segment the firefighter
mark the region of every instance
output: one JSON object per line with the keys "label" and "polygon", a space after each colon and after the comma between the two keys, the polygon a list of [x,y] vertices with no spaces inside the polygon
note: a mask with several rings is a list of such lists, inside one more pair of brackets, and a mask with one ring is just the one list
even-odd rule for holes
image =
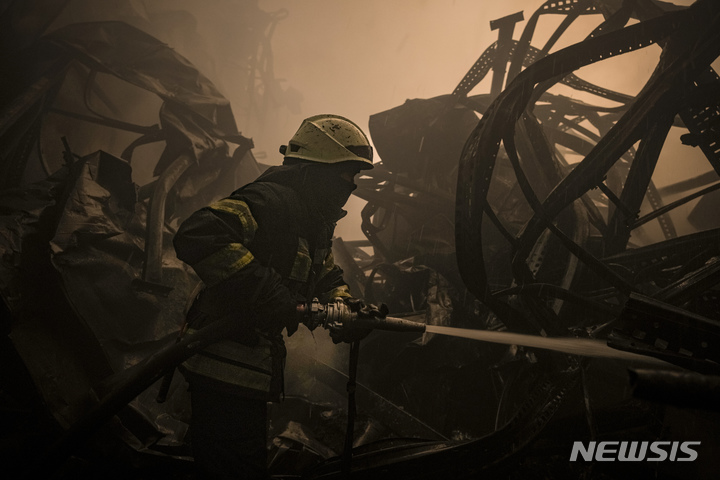
{"label": "firefighter", "polygon": [[[196,212],[182,223],[174,239],[177,256],[193,268],[206,286],[190,308],[187,319],[189,335],[209,322],[233,321],[234,334],[188,359],[180,368],[190,385],[192,412],[191,439],[196,465],[207,478],[266,478],[266,409],[268,401],[278,401],[282,391],[285,351],[282,330],[291,336],[299,327],[298,304],[316,297],[323,303],[341,297],[355,310],[365,307],[361,301],[352,298],[339,267],[334,264],[331,243],[336,222],[346,214],[342,208],[355,188],[354,176],[364,169],[372,169],[372,148],[362,130],[348,119],[335,115],[318,115],[305,119],[287,146],[279,147],[284,159],[282,166],[271,167],[255,181],[235,191],[231,195]],[[355,340],[358,333],[340,327],[330,331],[334,342]]]}

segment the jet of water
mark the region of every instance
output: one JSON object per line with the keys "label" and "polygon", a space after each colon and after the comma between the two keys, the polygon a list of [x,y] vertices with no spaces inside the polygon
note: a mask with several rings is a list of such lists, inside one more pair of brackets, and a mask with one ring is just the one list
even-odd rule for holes
{"label": "jet of water", "polygon": [[657,365],[670,366],[665,362],[655,358],[623,351],[609,347],[604,341],[595,339],[577,338],[551,337],[484,330],[467,329],[432,325],[427,325],[425,332],[471,339],[499,344],[514,345],[545,349],[569,354],[592,357],[607,358],[647,363]]}

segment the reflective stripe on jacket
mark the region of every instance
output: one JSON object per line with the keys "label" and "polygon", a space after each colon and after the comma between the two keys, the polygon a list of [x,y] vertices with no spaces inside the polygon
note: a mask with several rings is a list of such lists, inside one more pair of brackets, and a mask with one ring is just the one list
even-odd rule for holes
{"label": "reflective stripe on jacket", "polygon": [[207,287],[193,304],[188,320],[191,329],[201,328],[205,322],[226,318],[238,322],[238,335],[210,346],[184,363],[182,370],[193,384],[200,384],[204,381],[216,382],[245,395],[277,399],[282,387],[282,370],[285,354],[284,343],[276,319],[259,318],[252,313],[263,276],[260,272],[270,268],[282,278],[282,283],[300,298],[317,297],[323,302],[338,297],[349,297],[350,293],[342,278],[342,270],[335,265],[330,247],[334,224],[321,224],[309,214],[293,189],[281,184],[265,182],[250,184],[236,191],[232,195],[196,212],[182,223],[174,240],[178,258],[191,265]]}
{"label": "reflective stripe on jacket", "polygon": [[[229,340],[223,340],[211,345],[204,350],[185,361],[181,367],[181,371],[193,384],[202,386],[203,382],[211,381],[216,384],[226,384],[228,390],[250,397],[276,401],[282,390],[282,370],[284,366],[285,353],[284,344],[259,337],[257,345],[250,346]],[[187,335],[193,335],[196,330],[188,328]]]}

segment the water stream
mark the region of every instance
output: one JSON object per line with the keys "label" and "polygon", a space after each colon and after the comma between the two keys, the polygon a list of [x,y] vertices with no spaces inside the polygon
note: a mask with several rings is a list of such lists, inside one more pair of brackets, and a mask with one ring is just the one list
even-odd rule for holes
{"label": "water stream", "polygon": [[555,338],[532,335],[483,330],[466,329],[443,326],[427,325],[426,332],[472,339],[476,340],[509,345],[518,345],[551,350],[576,355],[642,362],[648,364],[670,366],[665,362],[655,358],[614,349],[606,345],[605,341],[593,339],[579,338]]}

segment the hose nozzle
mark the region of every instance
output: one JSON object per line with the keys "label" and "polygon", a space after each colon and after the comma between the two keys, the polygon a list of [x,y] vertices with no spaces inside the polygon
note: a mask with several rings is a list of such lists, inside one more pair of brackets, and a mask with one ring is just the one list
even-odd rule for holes
{"label": "hose nozzle", "polygon": [[389,331],[406,332],[415,332],[424,333],[427,325],[402,318],[390,317],[379,317],[359,318],[355,317],[349,326],[361,328],[369,328]]}
{"label": "hose nozzle", "polygon": [[403,318],[359,315],[351,310],[340,298],[327,304],[321,304],[315,298],[312,302],[298,305],[298,313],[305,318],[304,323],[312,330],[319,326],[326,328],[341,325],[345,328],[359,328],[403,332],[417,332],[421,333],[425,331],[425,324],[414,322]]}

